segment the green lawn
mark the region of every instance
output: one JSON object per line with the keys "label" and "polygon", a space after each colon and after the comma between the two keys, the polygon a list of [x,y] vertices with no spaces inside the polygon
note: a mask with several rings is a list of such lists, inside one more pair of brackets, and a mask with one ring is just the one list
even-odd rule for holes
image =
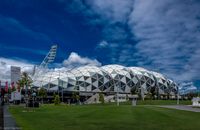
{"label": "green lawn", "polygon": [[132,107],[129,105],[122,105],[118,107],[114,105],[93,105],[71,106],[61,105],[59,106],[49,105],[45,105],[32,112],[23,112],[24,108],[19,106],[13,106],[9,109],[16,119],[16,120],[20,127],[24,130],[108,130],[112,129],[119,130],[123,129],[126,130],[134,130],[132,129],[139,130],[195,130],[200,129],[200,113],[189,112],[171,109],[161,108],[154,106],[142,106]]}

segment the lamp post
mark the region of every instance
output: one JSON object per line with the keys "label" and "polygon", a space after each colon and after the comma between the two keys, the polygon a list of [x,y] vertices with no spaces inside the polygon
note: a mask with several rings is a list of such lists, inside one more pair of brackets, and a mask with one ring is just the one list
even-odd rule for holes
{"label": "lamp post", "polygon": [[178,83],[177,90],[177,105],[179,105],[179,85]]}
{"label": "lamp post", "polygon": [[[63,103],[63,82],[62,80],[61,91],[62,101]],[[60,78],[58,76],[57,80],[58,78],[58,88],[60,94],[59,85],[60,87]]]}
{"label": "lamp post", "polygon": [[119,85],[117,85],[117,106],[119,106]]}
{"label": "lamp post", "polygon": [[64,98],[63,89],[63,80],[62,82],[62,102],[64,102]]}

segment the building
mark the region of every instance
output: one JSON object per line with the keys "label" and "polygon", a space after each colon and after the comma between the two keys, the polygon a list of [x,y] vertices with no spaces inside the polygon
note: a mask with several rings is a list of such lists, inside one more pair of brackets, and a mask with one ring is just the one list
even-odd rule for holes
{"label": "building", "polygon": [[11,83],[17,84],[15,83],[19,82],[17,81],[20,80],[21,76],[21,68],[20,67],[12,66],[11,67]]}
{"label": "building", "polygon": [[176,95],[177,91],[177,86],[175,82],[171,80],[159,73],[150,71],[143,68],[137,67],[126,67],[119,65],[107,65],[102,67],[90,66],[84,66],[70,70],[52,71],[47,72],[39,75],[33,82],[33,86],[38,87],[44,87],[48,89],[53,87],[62,88],[64,91],[71,92],[94,93],[92,94],[99,93],[104,93],[108,95],[116,93],[125,94],[131,94],[131,89],[135,89],[137,93],[141,93],[142,97],[155,90],[157,96],[160,95],[167,96],[172,96]]}

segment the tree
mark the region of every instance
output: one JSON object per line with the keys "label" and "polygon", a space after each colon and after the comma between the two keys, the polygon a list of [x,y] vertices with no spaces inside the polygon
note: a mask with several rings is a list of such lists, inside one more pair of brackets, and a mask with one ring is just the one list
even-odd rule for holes
{"label": "tree", "polygon": [[73,102],[79,102],[80,98],[80,96],[76,93],[78,92],[73,92],[72,95]]}
{"label": "tree", "polygon": [[18,80],[17,84],[19,88],[19,89],[23,88],[25,84],[24,82],[25,81],[21,79],[19,80]]}
{"label": "tree", "polygon": [[142,99],[141,88],[139,89],[135,88],[137,87],[132,87],[131,90],[131,94],[133,95],[137,95],[139,99]]}
{"label": "tree", "polygon": [[17,83],[20,88],[23,88],[24,86],[28,87],[31,86],[32,80],[30,76],[27,74],[29,73],[23,72],[21,76],[21,77],[20,81],[19,79]]}
{"label": "tree", "polygon": [[157,94],[156,87],[151,87],[150,90],[151,95],[151,99],[154,98],[155,98],[156,92]]}
{"label": "tree", "polygon": [[[29,73],[23,72],[21,76],[20,80],[18,80],[17,85],[18,85],[20,89],[24,87],[25,85],[26,87],[25,94],[27,94],[27,87],[30,87],[32,82],[32,80],[30,76],[27,74]],[[27,104],[27,100],[25,98],[25,100]]]}
{"label": "tree", "polygon": [[46,96],[47,96],[47,92],[46,89],[42,88],[39,90],[39,94],[38,92],[39,96],[43,97],[42,98],[42,103],[43,105],[43,101]]}
{"label": "tree", "polygon": [[152,96],[153,97],[151,92],[148,92],[145,97],[145,99],[152,100]]}
{"label": "tree", "polygon": [[104,97],[103,93],[99,93],[99,100],[103,105],[104,103]]}
{"label": "tree", "polygon": [[139,99],[142,99],[141,88],[139,89],[135,88],[137,87],[132,87],[131,90],[131,94],[133,95],[137,95]]}
{"label": "tree", "polygon": [[76,95],[76,101],[79,102],[80,98],[80,97],[77,93]]}
{"label": "tree", "polygon": [[11,87],[11,92],[15,92],[16,90],[16,88],[14,86],[12,89]]}
{"label": "tree", "polygon": [[76,99],[76,92],[72,92],[72,96],[73,102],[74,103]]}
{"label": "tree", "polygon": [[59,105],[60,103],[60,99],[59,95],[56,95],[54,99],[55,100],[53,100],[55,105]]}
{"label": "tree", "polygon": [[132,87],[131,89],[131,93],[132,95],[137,94],[137,90],[136,87]]}

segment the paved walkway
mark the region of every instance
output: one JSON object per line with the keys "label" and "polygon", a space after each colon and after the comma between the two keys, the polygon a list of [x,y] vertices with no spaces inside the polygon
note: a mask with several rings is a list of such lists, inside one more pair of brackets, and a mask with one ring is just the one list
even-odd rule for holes
{"label": "paved walkway", "polygon": [[169,108],[181,110],[189,111],[196,112],[200,112],[200,108],[194,108],[190,105],[161,105],[163,106],[158,106],[160,107]]}
{"label": "paved walkway", "polygon": [[4,123],[3,120],[4,122],[3,117],[3,108],[0,103],[0,130],[3,130],[4,125],[3,127]]}
{"label": "paved walkway", "polygon": [[5,104],[3,108],[4,110],[4,130],[19,130],[22,129],[18,127],[14,119],[8,110],[8,106],[6,105]]}

